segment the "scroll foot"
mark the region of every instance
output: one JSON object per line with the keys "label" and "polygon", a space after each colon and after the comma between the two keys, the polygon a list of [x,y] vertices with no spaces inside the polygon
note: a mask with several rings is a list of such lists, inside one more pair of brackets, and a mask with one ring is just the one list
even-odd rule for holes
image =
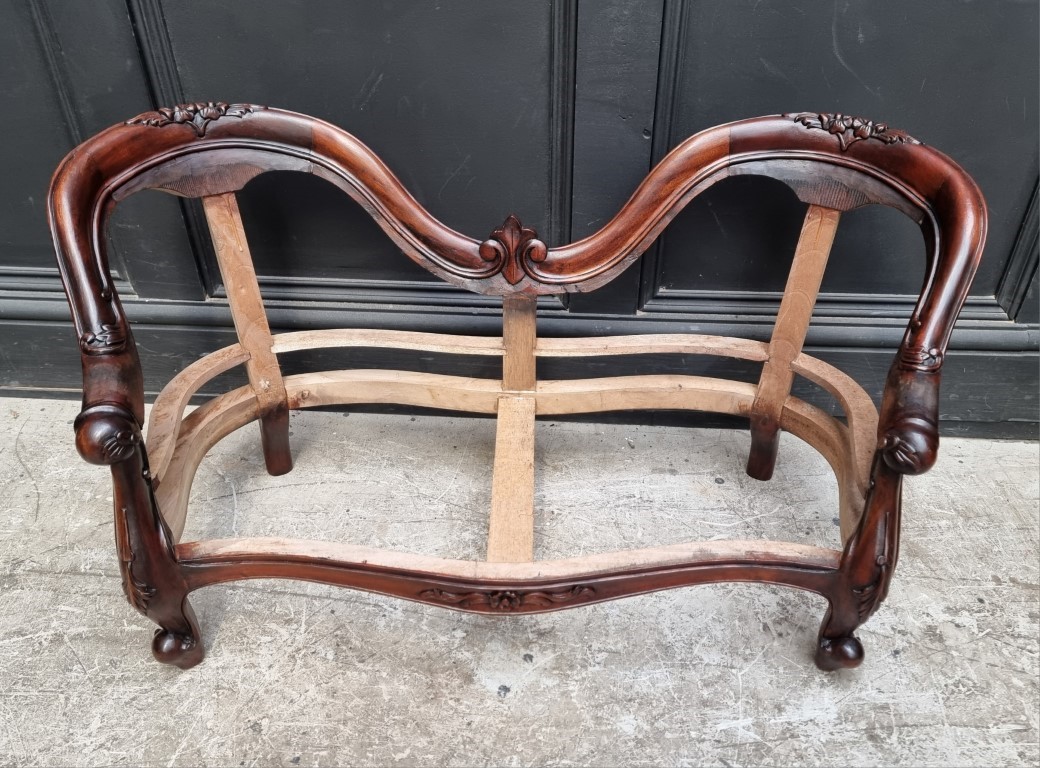
{"label": "scroll foot", "polygon": [[864,650],[859,640],[853,636],[849,636],[837,638],[828,638],[821,636],[818,641],[818,645],[814,660],[818,668],[824,671],[833,671],[845,668],[853,668],[859,665],[864,657]]}
{"label": "scroll foot", "polygon": [[202,645],[196,638],[161,629],[157,629],[152,642],[153,656],[160,662],[176,666],[183,670],[189,669],[200,663],[204,657],[204,651]]}
{"label": "scroll foot", "polygon": [[152,653],[157,661],[175,666],[183,670],[191,669],[203,660],[205,653],[201,638],[201,634],[193,610],[185,598],[181,608],[181,616],[176,617],[166,626],[161,625],[155,632],[152,642]]}

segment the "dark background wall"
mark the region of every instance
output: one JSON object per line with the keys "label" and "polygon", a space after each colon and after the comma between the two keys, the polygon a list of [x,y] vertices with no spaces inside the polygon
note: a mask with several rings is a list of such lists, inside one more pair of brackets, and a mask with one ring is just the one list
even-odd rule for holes
{"label": "dark background wall", "polygon": [[[377,151],[418,199],[448,225],[483,239],[512,211],[553,245],[590,234],[612,216],[653,164],[684,137],[714,124],[761,114],[814,110],[859,114],[906,130],[954,157],[978,180],[990,205],[991,223],[987,252],[946,360],[942,413],[946,433],[1036,436],[1038,414],[1037,186],[1038,174],[1038,4],[1011,0],[966,3],[949,0],[654,0],[367,2],[272,0],[227,3],[150,0],[0,0],[0,91],[8,124],[0,156],[0,393],[75,393],[79,384],[78,358],[44,220],[49,173],[72,146],[98,130],[148,109],[190,99],[256,102],[305,112],[345,127]],[[641,262],[599,292],[540,304],[540,331],[554,335],[692,331],[767,338],[804,209],[786,189],[764,179],[727,181],[691,204]],[[243,215],[275,329],[340,325],[495,333],[498,303],[440,284],[400,254],[356,205],[319,179],[271,173],[242,192]],[[189,361],[234,339],[218,273],[197,206],[146,192],[121,206],[110,227],[117,286],[133,322],[151,392]],[[866,209],[844,216],[807,345],[878,392],[923,276],[923,242],[914,224],[889,209]],[[365,366],[392,364],[494,375],[483,360],[446,361],[365,351],[340,362]],[[648,358],[635,364],[641,372],[681,369],[754,376],[726,361]],[[622,372],[617,360],[594,361],[596,375]],[[329,364],[330,352],[289,365]]]}

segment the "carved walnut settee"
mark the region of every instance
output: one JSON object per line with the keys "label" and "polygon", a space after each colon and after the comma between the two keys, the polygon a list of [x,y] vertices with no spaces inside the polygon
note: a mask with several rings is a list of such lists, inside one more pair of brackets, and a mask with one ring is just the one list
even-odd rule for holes
{"label": "carved walnut settee", "polygon": [[[663,589],[721,581],[767,582],[810,590],[829,600],[814,659],[822,669],[855,666],[864,655],[854,632],[884,600],[898,555],[902,477],[927,471],[936,460],[940,371],[947,344],[979,259],[986,234],[986,209],[977,186],[954,161],[901,132],[861,118],[805,112],[745,120],[703,131],[680,144],[652,170],[617,215],[599,231],[579,242],[551,247],[512,216],[482,242],[452,230],[426,212],[376,156],[353,136],[318,119],[250,104],[198,103],[149,112],[104,131],[72,151],[54,175],[48,205],[54,241],[78,336],[84,376],[83,409],[75,424],[77,447],[85,460],[110,467],[113,476],[116,543],[125,590],[131,605],[158,625],[152,646],[156,659],[186,668],[201,662],[204,645],[187,595],[200,587],[234,580],[271,577],[313,580],[479,613],[529,613],[562,609]],[[288,423],[289,409],[357,403],[395,403],[498,415],[486,562],[462,561],[334,543],[278,539],[181,541],[192,478],[207,450],[229,432],[257,420],[268,472],[278,475],[292,470]],[[781,429],[811,442],[835,470],[840,496],[841,547],[833,549],[777,542],[711,541],[541,562],[533,559],[533,457],[535,416],[636,409],[688,409],[744,415],[751,425],[749,475],[764,480],[772,475]],[[809,208],[770,342],[689,334],[566,339],[536,337],[536,296],[594,290],[632,264],[690,199],[727,176],[766,175],[786,183]],[[274,170],[304,171],[327,179],[363,206],[408,257],[450,283],[504,300],[501,338],[349,329],[270,334],[234,193],[259,174]],[[147,187],[203,200],[239,342],[196,361],[171,380],[154,403],[144,437],[144,388],[133,336],[109,273],[102,227],[115,204]],[[921,225],[927,248],[926,280],[887,379],[879,412],[866,392],[845,373],[801,351],[840,213],[869,204],[891,205]],[[303,349],[358,346],[501,357],[501,378],[480,379],[393,370],[344,370],[282,376],[277,355]],[[536,378],[536,358],[650,353],[717,355],[762,363],[758,384],[688,375],[652,375],[549,381]],[[189,400],[207,380],[242,365],[250,382],[184,415]],[[793,377],[803,376],[829,391],[844,409],[841,420],[790,395]]]}

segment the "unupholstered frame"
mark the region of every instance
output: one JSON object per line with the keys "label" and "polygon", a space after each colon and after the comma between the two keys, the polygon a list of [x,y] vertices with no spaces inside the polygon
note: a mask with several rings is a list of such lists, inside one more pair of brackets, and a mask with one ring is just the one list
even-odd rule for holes
{"label": "unupholstered frame", "polygon": [[[374,154],[355,137],[321,120],[257,105],[210,102],[148,112],[98,134],[72,151],[55,172],[47,208],[84,365],[84,406],[75,426],[77,447],[86,461],[110,466],[113,475],[116,538],[124,587],[131,605],[159,625],[152,647],[157,659],[186,668],[202,661],[204,645],[187,594],[203,586],[239,579],[279,577],[325,582],[478,613],[525,613],[557,610],[650,591],[717,581],[769,582],[807,589],[829,600],[814,659],[822,669],[856,666],[864,656],[854,632],[883,601],[897,560],[902,476],[927,471],[937,458],[940,373],[949,338],[981,255],[986,229],[986,207],[977,186],[955,162],[899,130],[861,118],[825,113],[796,113],[745,120],[703,131],[681,143],[651,171],[619,213],[598,232],[578,242],[551,248],[512,216],[481,242],[454,231],[428,213]],[[273,539],[180,542],[191,479],[207,449],[229,432],[258,419],[268,471],[277,475],[292,469],[287,416],[291,408],[383,401],[498,415],[488,562],[459,561],[340,544]],[[836,471],[841,501],[842,549],[773,542],[715,541],[552,561],[534,561],[530,545],[533,426],[536,415],[653,408],[708,410],[746,415],[753,431],[748,473],[763,480],[771,476],[781,429],[798,434],[820,450]],[[773,337],[769,343],[691,335],[539,340],[534,300],[538,295],[593,290],[619,274],[642,253],[693,197],[724,178],[750,173],[785,181],[809,207]],[[329,180],[362,205],[406,255],[449,283],[503,299],[503,336],[491,338],[352,329],[270,334],[233,194],[253,178],[272,169],[308,172]],[[153,407],[145,441],[143,378],[132,334],[110,276],[103,235],[106,218],[119,200],[148,187],[203,200],[240,341],[191,365],[167,385]],[[800,351],[840,213],[868,204],[893,206],[920,223],[926,244],[926,280],[889,374],[879,409],[848,375]],[[394,371],[330,371],[282,378],[278,353],[332,346],[368,346],[503,357],[503,378],[488,380]],[[648,352],[712,354],[763,362],[758,385],[694,376],[650,376],[539,382],[534,364],[538,357],[637,354]],[[244,365],[251,382],[183,416],[188,399],[216,374]],[[830,391],[845,410],[844,423],[789,395],[793,376],[805,376]]]}

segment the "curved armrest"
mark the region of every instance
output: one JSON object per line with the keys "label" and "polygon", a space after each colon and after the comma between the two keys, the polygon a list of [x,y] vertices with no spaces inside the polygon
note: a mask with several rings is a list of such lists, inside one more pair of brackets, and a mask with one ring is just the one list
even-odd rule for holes
{"label": "curved armrest", "polygon": [[82,410],[75,422],[77,450],[86,461],[97,464],[110,465],[128,459],[137,443],[144,450],[141,434],[144,417],[143,375],[133,338],[113,289],[99,290],[88,284],[66,280],[66,288],[71,306],[92,320],[76,324],[83,329],[79,337],[83,377]]}
{"label": "curved armrest", "polygon": [[987,215],[984,199],[976,184],[959,166],[933,151],[931,156],[939,160],[927,175],[922,171],[922,187],[932,186],[926,217],[922,224],[927,250],[927,266],[924,285],[898,353],[887,378],[879,414],[878,451],[887,466],[902,474],[917,475],[928,471],[936,462],[939,440],[938,429],[939,417],[938,406],[942,364],[957,317],[965,301],[981,257],[986,235]]}
{"label": "curved armrest", "polygon": [[139,443],[144,416],[143,377],[135,344],[111,277],[103,234],[103,223],[111,201],[106,178],[98,166],[98,160],[87,147],[88,143],[72,150],[55,172],[48,198],[48,216],[59,268],[75,325],[83,372],[83,408],[75,423],[77,448],[85,460],[99,464],[114,464],[129,458],[133,452],[130,448]]}
{"label": "curved armrest", "polygon": [[[141,434],[144,418],[143,375],[133,338],[119,311],[119,324],[105,324],[107,345],[97,349],[90,332],[82,333],[79,340],[83,373],[83,390],[82,411],[74,422],[77,450],[84,459],[93,464],[111,465],[129,459],[136,444],[144,450]],[[78,286],[68,285],[67,290],[80,305],[97,306],[95,297],[88,291],[77,292]],[[112,295],[110,306],[118,307],[118,300]],[[113,351],[113,341],[118,345]]]}

